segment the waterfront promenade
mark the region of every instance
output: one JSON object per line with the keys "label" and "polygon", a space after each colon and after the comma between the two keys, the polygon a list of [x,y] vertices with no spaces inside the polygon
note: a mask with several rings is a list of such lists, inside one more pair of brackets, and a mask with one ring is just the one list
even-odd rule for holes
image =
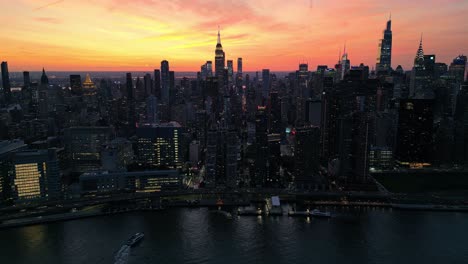
{"label": "waterfront promenade", "polygon": [[109,194],[61,201],[50,201],[41,203],[17,205],[0,209],[0,228],[5,228],[90,217],[136,211],[151,211],[174,207],[209,207],[224,206],[233,207],[264,203],[266,198],[276,195],[280,197],[283,202],[302,205],[310,208],[321,207],[375,207],[390,208],[400,210],[454,211],[463,212],[468,212],[468,207],[464,201],[449,199],[445,199],[435,196],[414,196],[398,195],[387,193],[351,192],[317,192],[293,191],[269,189],[219,190],[200,189],[202,190],[186,190],[146,193]]}

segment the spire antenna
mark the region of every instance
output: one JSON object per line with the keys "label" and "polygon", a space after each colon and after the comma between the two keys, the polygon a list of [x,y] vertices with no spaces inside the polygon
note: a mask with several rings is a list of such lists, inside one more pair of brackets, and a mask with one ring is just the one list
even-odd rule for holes
{"label": "spire antenna", "polygon": [[339,55],[338,62],[342,61],[341,60],[341,47],[339,50]]}
{"label": "spire antenna", "polygon": [[390,10],[389,19],[390,21],[391,19],[391,17],[392,15]]}
{"label": "spire antenna", "polygon": [[218,36],[217,43],[220,44],[221,43],[220,36],[220,27],[218,24]]}

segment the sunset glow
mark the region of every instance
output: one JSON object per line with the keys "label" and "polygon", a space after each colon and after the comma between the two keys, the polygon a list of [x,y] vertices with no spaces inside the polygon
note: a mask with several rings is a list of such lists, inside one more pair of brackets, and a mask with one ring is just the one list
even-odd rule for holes
{"label": "sunset glow", "polygon": [[421,33],[423,33],[425,54],[436,54],[438,61],[449,63],[457,54],[468,53],[468,29],[467,24],[468,0],[390,1],[369,1],[365,0],[347,1],[297,0],[283,1],[279,0],[233,1],[197,0],[191,1],[173,0],[169,1],[147,0],[0,0],[2,6],[0,45],[0,60],[8,61],[11,71],[38,70],[44,67],[49,70],[86,70],[90,71],[111,70],[150,70],[158,67],[161,60],[169,60],[174,71],[198,71],[205,60],[213,60],[218,24],[221,28],[221,39],[227,59],[243,58],[245,71],[250,71],[268,68],[275,70],[294,70],[300,62],[308,62],[312,70],[319,64],[334,65],[345,41],[352,65],[363,63],[374,67],[377,54],[377,46],[390,11],[392,15],[393,45],[393,68],[400,64],[408,71],[418,46]]}

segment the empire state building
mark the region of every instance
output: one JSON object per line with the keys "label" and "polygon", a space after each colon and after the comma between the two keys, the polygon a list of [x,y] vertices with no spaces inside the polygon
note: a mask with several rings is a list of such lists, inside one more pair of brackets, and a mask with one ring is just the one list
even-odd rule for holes
{"label": "empire state building", "polygon": [[221,43],[219,27],[218,30],[218,34],[217,43],[215,51],[215,76],[219,79],[223,77],[225,65],[225,54],[222,47]]}

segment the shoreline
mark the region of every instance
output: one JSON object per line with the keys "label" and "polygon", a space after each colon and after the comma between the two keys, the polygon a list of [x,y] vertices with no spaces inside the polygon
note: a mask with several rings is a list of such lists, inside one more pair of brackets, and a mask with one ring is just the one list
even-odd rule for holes
{"label": "shoreline", "polygon": [[[149,212],[162,211],[171,208],[197,208],[218,206],[214,203],[212,204],[208,204],[195,205],[182,205],[178,204],[174,205],[170,205],[164,208],[137,208],[103,211],[80,211],[63,213],[40,216],[20,218],[4,220],[4,221],[0,223],[0,229],[5,229],[50,223],[54,222],[67,221],[95,217],[133,212]],[[349,207],[375,207],[392,209],[404,211],[420,211],[443,212],[453,212],[468,213],[468,206],[462,205],[449,205],[427,204],[412,204],[390,203],[366,202],[345,202],[322,201],[318,202],[308,203],[312,206],[326,206]],[[248,205],[245,203],[240,203],[238,204],[226,204],[223,206],[236,206],[240,207]]]}

